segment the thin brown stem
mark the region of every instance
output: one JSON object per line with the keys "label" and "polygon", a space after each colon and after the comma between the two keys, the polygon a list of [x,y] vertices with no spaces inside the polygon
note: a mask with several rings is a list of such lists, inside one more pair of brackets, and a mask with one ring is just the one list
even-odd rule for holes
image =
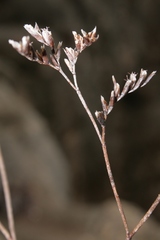
{"label": "thin brown stem", "polygon": [[74,85],[63,71],[61,67],[59,70],[59,72],[69,84],[76,92],[76,87]]}
{"label": "thin brown stem", "polygon": [[12,208],[10,192],[9,187],[8,181],[5,168],[2,155],[1,150],[0,151],[0,170],[2,183],[4,194],[6,206],[6,210],[7,214],[8,222],[10,235],[12,240],[16,240],[16,236],[14,224],[13,212]]}
{"label": "thin brown stem", "polygon": [[106,144],[105,137],[105,126],[102,126],[102,148],[104,156],[106,167],[108,174],[109,179],[114,195],[120,214],[125,230],[126,234],[126,240],[130,240],[131,239],[129,234],[129,230],[127,222],[122,205],[120,198],[118,194],[115,182],[113,176],[108,155]]}
{"label": "thin brown stem", "polygon": [[0,221],[0,231],[4,236],[7,240],[11,240],[11,237],[8,231]]}
{"label": "thin brown stem", "polygon": [[82,95],[78,85],[77,80],[75,69],[75,64],[73,67],[73,78],[76,89],[76,92],[81,102],[89,117],[94,127],[100,141],[102,144],[102,140],[100,132],[96,122],[93,116],[86,103]]}
{"label": "thin brown stem", "polygon": [[142,226],[148,219],[153,212],[160,202],[160,194],[159,194],[149,209],[137,225],[130,234],[131,239],[133,236]]}

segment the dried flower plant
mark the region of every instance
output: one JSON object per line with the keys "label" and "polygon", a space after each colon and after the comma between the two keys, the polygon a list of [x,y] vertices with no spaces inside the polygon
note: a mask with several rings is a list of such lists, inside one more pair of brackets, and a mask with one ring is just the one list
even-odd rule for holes
{"label": "dried flower plant", "polygon": [[[113,192],[120,214],[124,227],[126,235],[126,240],[131,240],[133,236],[150,216],[159,203],[160,201],[160,193],[152,205],[147,212],[134,229],[130,232],[128,225],[121,202],[116,186],[112,172],[108,155],[107,150],[105,139],[105,125],[107,118],[108,114],[113,110],[114,104],[120,100],[129,93],[133,92],[139,88],[145,86],[152,78],[156,73],[154,70],[149,76],[146,70],[141,69],[140,73],[138,78],[136,73],[132,73],[126,77],[126,81],[121,92],[120,89],[120,85],[116,81],[115,77],[112,76],[113,85],[113,89],[111,92],[109,102],[107,102],[101,95],[102,111],[96,111],[95,115],[101,127],[101,132],[95,120],[83,97],[78,85],[75,67],[79,54],[87,47],[96,41],[99,37],[96,32],[96,26],[92,31],[88,33],[81,29],[81,34],[77,34],[77,32],[73,31],[73,35],[75,44],[75,48],[67,47],[63,49],[66,56],[64,60],[68,68],[72,75],[73,79],[74,80],[70,80],[68,76],[64,73],[61,67],[60,61],[62,42],[57,43],[59,44],[55,48],[55,42],[51,32],[48,28],[40,29],[36,22],[35,27],[27,24],[23,27],[38,41],[43,44],[40,51],[34,50],[32,42],[30,42],[30,36],[24,36],[20,42],[9,40],[9,42],[15,50],[17,50],[20,54],[28,59],[53,68],[59,72],[76,92],[93,125],[97,134],[101,144],[109,179]],[[46,51],[45,46],[50,47],[50,55],[48,55]],[[5,235],[4,231],[0,228],[5,237],[8,239]],[[12,240],[16,239],[12,237]]]}

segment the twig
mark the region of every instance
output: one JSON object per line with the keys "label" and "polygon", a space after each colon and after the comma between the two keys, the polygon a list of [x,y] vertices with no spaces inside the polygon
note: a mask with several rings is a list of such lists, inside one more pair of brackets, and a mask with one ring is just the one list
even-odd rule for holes
{"label": "twig", "polygon": [[77,80],[75,68],[75,64],[73,67],[73,78],[76,89],[76,92],[81,102],[89,117],[94,127],[100,141],[102,144],[102,140],[100,132],[96,122],[93,116],[86,103],[82,95],[78,85]]}
{"label": "twig", "polygon": [[69,84],[76,92],[76,87],[74,85],[63,71],[61,67],[59,70],[59,72]]}
{"label": "twig", "polygon": [[148,219],[153,212],[160,202],[160,194],[159,194],[149,209],[137,225],[134,229],[130,234],[130,240],[133,236],[142,226]]}
{"label": "twig", "polygon": [[[14,224],[13,212],[12,208],[10,192],[9,188],[8,181],[5,168],[3,161],[2,153],[1,152],[1,148],[0,150],[0,169],[2,184],[4,193],[6,208],[7,215],[9,228],[10,235],[12,240],[16,240],[16,236]],[[4,233],[5,233],[4,229],[2,228],[3,232]],[[2,227],[2,225],[0,226]]]}
{"label": "twig", "polygon": [[105,136],[105,126],[102,126],[102,148],[104,156],[106,167],[110,183],[113,191],[118,208],[125,230],[126,234],[126,240],[130,240],[129,234],[129,230],[127,222],[122,205],[120,198],[118,194],[116,186],[112,172],[109,159],[106,145]]}
{"label": "twig", "polygon": [[2,233],[7,240],[11,240],[11,237],[8,231],[0,221],[0,232],[2,232]]}

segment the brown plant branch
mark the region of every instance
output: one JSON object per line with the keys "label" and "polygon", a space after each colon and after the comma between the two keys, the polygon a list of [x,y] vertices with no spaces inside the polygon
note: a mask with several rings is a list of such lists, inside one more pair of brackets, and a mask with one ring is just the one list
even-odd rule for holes
{"label": "brown plant branch", "polygon": [[12,240],[12,239],[8,231],[0,221],[0,231],[4,236],[7,240]]}
{"label": "brown plant branch", "polygon": [[76,92],[81,102],[89,117],[94,127],[100,141],[102,144],[102,140],[100,132],[96,122],[93,116],[86,103],[79,88],[77,81],[76,73],[75,68],[75,64],[73,67],[73,74],[74,84],[76,88]]}
{"label": "brown plant branch", "polygon": [[153,212],[160,202],[160,195],[159,193],[157,197],[149,209],[137,225],[130,234],[130,240],[135,234],[142,226],[148,219]]}
{"label": "brown plant branch", "polygon": [[7,176],[5,168],[1,151],[1,148],[0,151],[0,171],[2,183],[2,185],[4,193],[6,208],[7,216],[8,220],[9,230],[10,234],[8,236],[8,233],[4,227],[1,223],[1,230],[5,237],[10,238],[8,239],[16,240],[16,236],[14,224],[14,220],[12,207],[11,198],[9,187]]}
{"label": "brown plant branch", "polygon": [[126,240],[129,240],[130,238],[130,234],[129,229],[125,215],[120,198],[118,194],[116,186],[112,172],[109,159],[106,145],[105,134],[106,131],[105,126],[102,126],[102,148],[105,161],[105,163],[109,179],[114,195],[120,214],[124,227],[126,234]]}

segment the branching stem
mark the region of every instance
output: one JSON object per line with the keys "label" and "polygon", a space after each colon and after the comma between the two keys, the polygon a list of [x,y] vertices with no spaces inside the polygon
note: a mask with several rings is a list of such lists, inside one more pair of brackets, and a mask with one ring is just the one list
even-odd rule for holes
{"label": "branching stem", "polygon": [[137,225],[134,229],[130,234],[131,239],[133,236],[148,219],[153,212],[160,202],[160,194],[159,194],[149,209]]}
{"label": "branching stem", "polygon": [[116,186],[112,172],[109,159],[106,145],[105,136],[105,126],[102,126],[102,148],[104,156],[106,167],[109,179],[114,195],[120,214],[125,230],[126,234],[126,240],[130,240],[129,234],[129,230],[127,222],[122,205],[120,198],[118,194]]}
{"label": "branching stem", "polygon": [[73,67],[73,76],[74,84],[76,88],[76,92],[81,102],[89,117],[94,127],[100,141],[102,144],[102,140],[100,132],[96,122],[93,116],[86,103],[82,95],[78,85],[77,80],[75,68],[75,64]]}

